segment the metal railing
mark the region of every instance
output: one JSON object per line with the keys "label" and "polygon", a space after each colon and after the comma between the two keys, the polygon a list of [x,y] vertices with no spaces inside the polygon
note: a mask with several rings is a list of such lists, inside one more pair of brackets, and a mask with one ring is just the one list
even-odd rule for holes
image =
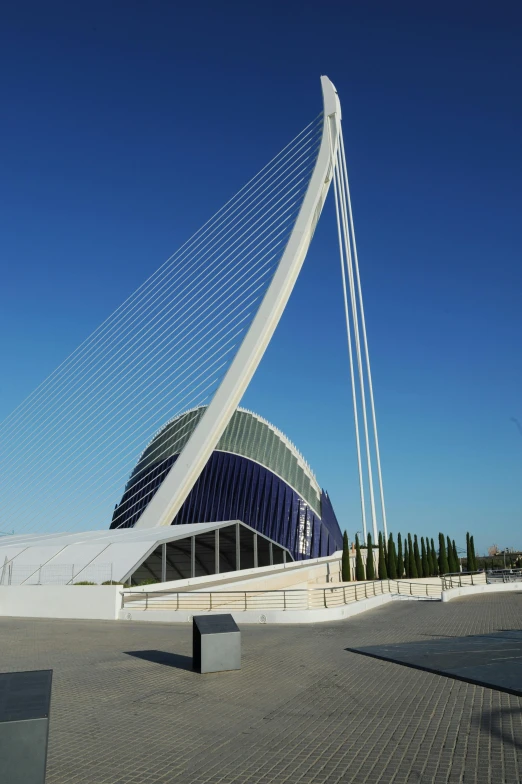
{"label": "metal railing", "polygon": [[495,570],[489,570],[486,574],[487,583],[494,584],[500,582],[506,583],[522,581],[522,569],[512,568],[505,568],[507,569]]}
{"label": "metal railing", "polygon": [[450,573],[442,575],[442,586],[443,590],[448,590],[453,588],[477,585],[484,585],[487,581],[485,572],[459,572],[457,573]]}
{"label": "metal railing", "polygon": [[427,583],[416,583],[398,580],[387,580],[356,583],[348,585],[323,588],[253,591],[214,591],[210,592],[196,591],[174,592],[170,591],[122,592],[122,609],[132,607],[133,610],[162,610],[195,612],[200,611],[249,611],[279,610],[283,611],[332,608],[341,606],[386,594],[434,600],[441,598],[441,590],[439,586]]}

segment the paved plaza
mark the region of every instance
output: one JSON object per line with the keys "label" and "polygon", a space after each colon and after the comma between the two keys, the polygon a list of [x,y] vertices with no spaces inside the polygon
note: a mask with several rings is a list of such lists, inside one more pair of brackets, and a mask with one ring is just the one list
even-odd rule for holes
{"label": "paved plaza", "polygon": [[53,668],[54,674],[47,784],[165,784],[169,782],[212,784],[287,782],[292,784],[353,783],[427,784],[431,782],[515,784],[522,781],[522,700],[514,695],[351,652],[346,648],[405,643],[522,629],[522,595],[510,593],[459,599],[449,603],[398,601],[343,622],[305,626],[242,626],[243,670],[202,676],[191,671],[191,625],[0,619],[0,671]]}

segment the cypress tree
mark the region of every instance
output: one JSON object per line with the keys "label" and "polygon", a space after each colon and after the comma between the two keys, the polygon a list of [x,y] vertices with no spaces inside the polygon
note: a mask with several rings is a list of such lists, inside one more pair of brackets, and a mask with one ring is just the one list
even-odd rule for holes
{"label": "cypress tree", "polygon": [[347,532],[345,530],[343,537],[342,563],[341,570],[342,581],[347,582],[351,580],[351,573],[350,554],[348,536]]}
{"label": "cypress tree", "polygon": [[454,563],[456,572],[460,572],[460,564],[457,550],[455,542],[455,540],[452,540],[452,550]]}
{"label": "cypress tree", "polygon": [[433,566],[431,554],[431,549],[429,540],[426,536],[426,542],[425,540],[427,559],[429,576],[433,576],[434,571]]}
{"label": "cypress tree", "polygon": [[430,577],[430,571],[424,537],[421,537],[421,550],[422,572],[422,577]]}
{"label": "cypress tree", "polygon": [[474,541],[474,537],[472,536],[470,537],[471,555],[472,555],[473,571],[477,571],[478,569],[477,561],[475,552]]}
{"label": "cypress tree", "polygon": [[449,572],[449,566],[446,552],[446,548],[443,534],[439,532],[439,558],[438,556],[439,573],[441,576]]}
{"label": "cypress tree", "polygon": [[418,540],[417,535],[414,535],[414,551],[415,565],[417,573],[416,577],[423,577],[423,572],[421,558],[419,550]]}
{"label": "cypress tree", "polygon": [[431,538],[431,557],[432,561],[433,573],[434,577],[439,575],[439,568],[436,551],[433,538]]}
{"label": "cypress tree", "polygon": [[411,534],[408,534],[408,551],[409,571],[409,575],[410,579],[417,579],[418,575],[416,564],[414,548],[412,542]]}
{"label": "cypress tree", "polygon": [[473,560],[471,552],[471,546],[470,535],[468,531],[466,534],[466,571],[473,571]]}
{"label": "cypress tree", "polygon": [[388,575],[389,573],[389,567],[387,542],[386,539],[383,533],[382,537],[383,541],[384,560],[386,567]]}
{"label": "cypress tree", "polygon": [[445,539],[445,550],[447,555],[448,569],[451,574],[454,571],[453,566],[453,558],[451,550],[451,546],[450,541],[448,536],[446,536]]}
{"label": "cypress tree", "polygon": [[402,542],[402,537],[400,533],[398,534],[397,557],[397,577],[401,580],[404,576],[404,564]]}
{"label": "cypress tree", "polygon": [[366,573],[366,580],[375,580],[375,570],[373,554],[372,538],[370,533],[368,533],[367,542],[367,550]]}
{"label": "cypress tree", "polygon": [[404,558],[405,578],[411,578],[410,567],[410,561],[408,547],[408,540],[405,536],[404,545]]}
{"label": "cypress tree", "polygon": [[432,538],[430,547],[431,553],[431,564],[433,568],[433,573],[436,578],[439,573],[439,563],[437,560],[437,552],[435,549],[435,543]]}
{"label": "cypress tree", "polygon": [[453,573],[457,571],[457,567],[454,562],[454,558],[451,541],[449,537],[450,536],[446,536],[446,543],[448,563],[450,572]]}
{"label": "cypress tree", "polygon": [[356,534],[356,581],[365,581],[365,573],[364,566],[362,558],[358,534]]}
{"label": "cypress tree", "polygon": [[384,548],[383,537],[381,532],[379,532],[378,543],[378,576],[380,580],[384,580],[388,579],[388,576]]}
{"label": "cypress tree", "polygon": [[394,580],[397,579],[397,556],[395,548],[395,543],[393,539],[393,536],[390,532],[388,543],[388,574],[389,578]]}

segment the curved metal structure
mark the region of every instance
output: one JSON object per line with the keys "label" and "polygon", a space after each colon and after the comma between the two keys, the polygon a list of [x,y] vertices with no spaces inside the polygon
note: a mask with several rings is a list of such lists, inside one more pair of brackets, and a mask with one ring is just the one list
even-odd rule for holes
{"label": "curved metal structure", "polygon": [[[342,536],[336,516],[327,493],[322,490],[304,457],[284,434],[265,419],[250,411],[237,408],[217,445],[179,511],[171,522],[172,526],[239,520],[288,551],[295,560],[329,555],[342,548]],[[113,514],[112,529],[132,528],[159,489],[207,409],[203,407],[177,415],[157,433],[142,454],[130,477],[121,500]]]}
{"label": "curved metal structure", "polygon": [[288,301],[305,258],[325,201],[333,176],[340,135],[341,108],[335,87],[324,75],[321,79],[324,106],[322,138],[315,166],[299,213],[276,271],[247,333],[223,380],[203,416],[158,490],[135,525],[136,528],[149,528],[171,524],[204,468],[236,409],[270,341]]}

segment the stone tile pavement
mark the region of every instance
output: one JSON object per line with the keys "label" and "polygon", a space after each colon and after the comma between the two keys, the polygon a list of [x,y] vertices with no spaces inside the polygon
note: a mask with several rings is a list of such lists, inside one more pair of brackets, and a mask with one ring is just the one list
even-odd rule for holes
{"label": "stone tile pavement", "polygon": [[316,784],[341,782],[359,784],[517,784],[522,781],[522,704],[515,696],[348,652],[347,647],[426,640],[431,637],[472,635],[522,627],[522,595],[510,593],[461,599],[448,603],[399,601],[342,622],[309,626],[242,626],[243,660],[242,671],[201,676],[191,671],[191,626],[130,622],[97,622],[0,619],[0,671],[53,668],[54,677],[47,784],[166,784],[174,781],[195,784],[269,783]]}

